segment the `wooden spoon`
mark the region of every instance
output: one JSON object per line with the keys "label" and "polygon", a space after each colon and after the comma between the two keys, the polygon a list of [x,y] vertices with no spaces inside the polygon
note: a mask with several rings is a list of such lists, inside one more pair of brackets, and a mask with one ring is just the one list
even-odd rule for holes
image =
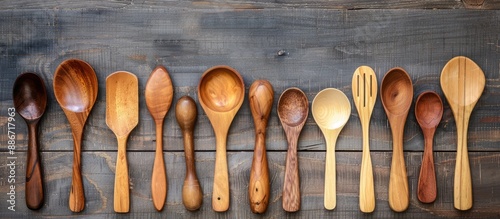
{"label": "wooden spoon", "polygon": [[198,210],[201,207],[203,199],[203,194],[196,172],[195,164],[193,132],[197,116],[197,109],[195,101],[190,96],[183,96],[177,101],[175,115],[183,134],[184,144],[184,149],[186,161],[186,174],[183,186],[182,195],[183,203],[186,209],[192,211]]}
{"label": "wooden spoon", "polygon": [[42,207],[44,199],[42,174],[39,153],[38,126],[39,122],[45,111],[47,103],[47,92],[43,81],[36,73],[23,73],[17,77],[13,87],[13,100],[15,109],[25,121],[28,127],[28,145],[27,156],[26,175],[25,192],[26,204],[29,209],[36,210]]}
{"label": "wooden spoon", "polygon": [[214,129],[216,140],[216,152],[214,178],[212,202],[213,211],[220,212],[227,211],[230,203],[229,184],[227,163],[226,150],[226,143],[228,131],[233,119],[243,102],[245,90],[243,80],[239,73],[233,68],[226,66],[216,66],[207,70],[202,76],[198,86],[198,95],[201,105],[208,117]]}
{"label": "wooden spoon", "polygon": [[263,213],[267,210],[270,194],[269,171],[266,150],[266,129],[274,98],[274,93],[272,85],[266,80],[257,80],[250,85],[249,96],[250,107],[255,127],[255,141],[253,158],[248,191],[251,211],[254,213]]}
{"label": "wooden spoon", "polygon": [[381,100],[390,124],[393,138],[393,154],[391,166],[389,186],[389,204],[392,210],[398,212],[404,211],[408,208],[410,199],[409,195],[408,182],[403,151],[403,139],[405,122],[412,102],[413,94],[413,87],[412,82],[407,72],[401,68],[393,68],[387,72],[382,81],[381,88]]}
{"label": "wooden spoon", "polygon": [[139,116],[138,79],[134,74],[122,71],[118,71],[108,76],[106,80],[106,123],[111,130],[115,133],[118,143],[118,149],[116,165],[114,192],[114,211],[120,213],[125,213],[129,212],[130,203],[129,186],[129,176],[126,152],[126,142],[131,131],[138,125]]}
{"label": "wooden spoon", "polygon": [[437,93],[431,91],[427,91],[419,95],[415,104],[415,117],[421,128],[424,135],[425,143],[424,151],[418,184],[417,195],[419,200],[424,203],[430,203],[435,201],[437,194],[436,178],[434,166],[433,153],[433,140],[436,129],[439,124],[443,114],[443,105],[441,99]]}
{"label": "wooden spoon", "polygon": [[333,210],[336,206],[336,172],[335,153],[336,141],[342,129],[349,119],[351,111],[351,106],[349,100],[342,91],[334,88],[326,88],[318,93],[315,97],[312,103],[312,114],[317,124],[320,128],[324,135],[326,143],[325,179],[324,203],[324,207],[329,210]]}
{"label": "wooden spoon", "polygon": [[370,155],[369,140],[369,129],[371,117],[377,97],[377,79],[374,70],[367,66],[360,66],[354,72],[352,80],[352,89],[353,101],[357,109],[362,128],[363,140],[363,145],[360,178],[359,203],[360,210],[365,213],[370,213],[374,211],[375,207],[375,196],[372,163]]}
{"label": "wooden spoon", "polygon": [[98,84],[96,74],[90,65],[82,60],[74,59],[70,59],[62,62],[56,69],[53,82],[54,92],[56,99],[63,110],[71,126],[74,143],[73,170],[72,177],[72,184],[69,199],[69,209],[74,212],[79,212],[83,210],[85,205],[85,199],[81,171],[81,143],[84,126],[97,97],[98,89]]}
{"label": "wooden spoon", "polygon": [[467,145],[467,133],[471,112],[479,99],[485,87],[485,75],[479,66],[469,58],[463,56],[459,56],[450,60],[443,68],[440,81],[443,92],[453,112],[454,118],[456,122],[458,139],[457,146],[457,154],[455,170],[454,187],[454,207],[459,210],[467,210],[471,208],[473,203],[472,190],[472,186]]}
{"label": "wooden spoon", "polygon": [[146,84],[145,93],[146,105],[156,125],[156,146],[155,157],[152,175],[151,189],[153,202],[154,206],[157,211],[161,211],[165,204],[168,188],[166,170],[163,154],[163,123],[166,115],[170,108],[174,94],[173,87],[170,77],[166,69],[162,66],[157,66],[152,72]]}
{"label": "wooden spoon", "polygon": [[287,138],[288,146],[286,161],[283,194],[283,210],[290,212],[297,212],[300,208],[300,184],[297,151],[297,144],[300,133],[307,119],[309,108],[308,100],[304,92],[298,88],[294,87],[287,89],[282,93],[278,102],[277,111],[279,117]]}

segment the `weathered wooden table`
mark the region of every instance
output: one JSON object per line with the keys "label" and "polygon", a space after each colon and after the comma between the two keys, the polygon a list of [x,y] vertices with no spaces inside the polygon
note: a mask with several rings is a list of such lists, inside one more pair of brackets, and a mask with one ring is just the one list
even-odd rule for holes
{"label": "weathered wooden table", "polygon": [[[4,1],[0,3],[0,218],[55,217],[111,218],[118,217],[145,218],[258,218],[297,218],[500,218],[500,119],[499,115],[500,97],[500,3],[495,1],[449,0],[419,1],[290,1],[278,2],[256,1],[73,1]],[[359,65],[368,65],[375,69],[380,84],[385,71],[399,65],[409,72],[414,84],[415,96],[428,89],[438,92],[444,100],[439,83],[440,70],[448,60],[457,55],[468,56],[481,66],[486,75],[486,88],[472,115],[468,141],[473,182],[474,206],[470,211],[463,212],[453,209],[453,182],[456,148],[456,129],[452,113],[446,101],[443,118],[435,136],[435,157],[438,185],[438,198],[433,204],[422,204],[417,199],[416,190],[423,147],[423,137],[415,119],[412,105],[405,129],[404,145],[411,197],[410,208],[403,213],[395,213],[388,207],[388,185],[392,148],[390,128],[380,100],[376,103],[371,125],[371,154],[374,167],[376,208],[372,214],[361,214],[358,205],[359,178],[361,158],[361,127],[355,107],[337,142],[337,208],[331,212],[323,208],[325,144],[322,134],[310,114],[299,141],[299,160],[302,196],[302,206],[299,212],[287,213],[282,210],[281,199],[287,143],[276,113],[276,104],[281,91],[294,85],[304,90],[311,101],[320,90],[329,87],[341,89],[351,99],[351,75]],[[172,107],[165,120],[164,155],[168,178],[167,204],[162,212],[156,212],[152,204],[150,187],[155,145],[154,123],[145,105],[144,88],[149,74],[156,65],[164,65],[170,73],[175,88],[174,103],[183,95],[190,95],[198,102],[196,91],[201,74],[209,67],[222,64],[232,66],[242,74],[247,89],[255,79],[268,79],[275,88],[275,100],[268,128],[267,143],[271,183],[270,207],[264,215],[255,215],[250,212],[247,190],[254,143],[254,128],[247,98],[233,122],[228,139],[228,154],[231,200],[229,212],[217,213],[212,210],[211,199],[215,152],[214,133],[206,115],[200,107],[195,132],[196,166],[204,194],[204,204],[198,212],[188,212],[182,204],[181,193],[185,170],[182,136]],[[97,73],[99,84],[98,98],[84,131],[82,164],[86,201],[85,211],[73,214],[68,207],[73,145],[69,124],[54,97],[52,85],[54,69],[67,58],[80,58],[90,63]],[[41,153],[45,186],[45,203],[39,211],[28,210],[25,205],[24,193],[27,129],[20,116],[14,117],[16,143],[14,153],[10,155],[8,147],[8,109],[12,107],[12,85],[17,75],[27,71],[39,73],[45,81],[49,95],[48,106],[40,127]],[[113,192],[116,151],[116,138],[105,124],[105,77],[117,70],[131,71],[139,77],[140,123],[131,134],[128,145],[128,156],[131,191],[131,212],[122,216],[113,212]],[[9,210],[10,186],[15,186],[15,212]],[[11,171],[8,157],[15,157],[15,172]]]}

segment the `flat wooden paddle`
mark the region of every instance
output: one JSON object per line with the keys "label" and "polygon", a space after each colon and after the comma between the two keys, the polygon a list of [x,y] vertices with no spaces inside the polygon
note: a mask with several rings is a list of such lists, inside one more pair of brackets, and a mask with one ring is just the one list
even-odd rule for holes
{"label": "flat wooden paddle", "polygon": [[453,113],[457,128],[457,151],[454,184],[454,207],[459,210],[467,210],[471,208],[473,203],[472,190],[472,185],[467,146],[467,133],[471,112],[479,99],[485,87],[485,75],[479,66],[469,58],[463,56],[459,56],[450,60],[443,68],[440,79],[441,87]]}
{"label": "flat wooden paddle", "polygon": [[114,198],[114,211],[120,213],[125,213],[129,212],[129,181],[128,168],[126,154],[126,142],[131,131],[137,126],[139,117],[138,79],[134,74],[127,72],[119,71],[108,76],[106,80],[106,122],[108,126],[116,135],[118,143],[118,149],[115,175]]}

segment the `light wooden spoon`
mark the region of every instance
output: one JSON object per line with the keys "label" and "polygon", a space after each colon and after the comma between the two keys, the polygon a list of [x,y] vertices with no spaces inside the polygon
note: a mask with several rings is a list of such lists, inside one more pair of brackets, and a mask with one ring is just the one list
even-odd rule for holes
{"label": "light wooden spoon", "polygon": [[198,86],[198,95],[201,105],[208,117],[214,130],[216,139],[216,152],[213,189],[212,204],[213,210],[217,212],[228,211],[230,200],[228,170],[226,152],[226,144],[229,128],[236,114],[243,103],[245,90],[243,80],[239,73],[233,68],[226,66],[216,66],[207,70],[202,76]]}
{"label": "light wooden spoon", "polygon": [[370,213],[374,211],[375,207],[375,196],[372,163],[370,155],[369,140],[369,129],[371,117],[377,97],[377,79],[374,70],[367,66],[360,66],[354,72],[352,80],[352,90],[353,100],[357,110],[362,127],[363,143],[360,177],[359,200],[359,206],[361,211],[365,213]]}
{"label": "light wooden spoon", "polygon": [[382,81],[381,88],[381,100],[389,121],[392,133],[393,141],[393,152],[391,166],[389,186],[389,205],[392,210],[396,212],[400,212],[404,211],[408,208],[410,200],[407,174],[405,165],[403,149],[403,142],[404,128],[413,97],[413,87],[411,79],[406,71],[401,68],[393,68],[386,73]]}
{"label": "light wooden spoon", "polygon": [[250,107],[255,126],[255,142],[252,166],[250,173],[250,180],[248,188],[251,212],[256,213],[263,213],[267,210],[270,193],[269,173],[267,156],[266,151],[266,128],[273,103],[274,97],[274,93],[272,85],[266,80],[257,80],[249,87],[249,97]]}
{"label": "light wooden spoon", "polygon": [[56,99],[63,110],[71,126],[74,143],[72,182],[69,198],[69,209],[74,212],[79,212],[83,210],[85,206],[85,201],[84,190],[81,171],[81,144],[84,127],[91,110],[96,100],[98,91],[98,84],[96,74],[90,65],[82,60],[74,59],[69,59],[61,63],[57,68],[54,74],[53,86]]}
{"label": "light wooden spoon", "polygon": [[151,192],[154,206],[157,211],[161,211],[165,204],[168,188],[166,171],[163,154],[163,125],[164,119],[171,106],[174,92],[170,77],[166,69],[162,66],[157,66],[152,72],[146,84],[145,93],[145,98],[147,107],[155,123],[156,129],[156,145],[155,158],[153,168],[151,184]]}
{"label": "light wooden spoon", "polygon": [[440,81],[441,87],[453,113],[457,128],[457,151],[454,182],[454,207],[459,210],[467,210],[471,208],[473,204],[471,175],[468,155],[467,142],[467,134],[468,126],[471,114],[483,91],[485,86],[485,75],[479,66],[469,58],[463,56],[459,56],[450,60],[444,67],[442,71]]}
{"label": "light wooden spoon", "polygon": [[315,97],[312,103],[312,114],[317,124],[323,133],[326,141],[326,159],[325,164],[324,207],[329,210],[333,210],[336,206],[336,172],[335,153],[336,141],[342,129],[350,117],[351,107],[349,100],[343,92],[334,88],[326,88],[318,93]]}
{"label": "light wooden spoon", "polygon": [[309,103],[307,97],[303,91],[295,87],[287,89],[282,93],[278,102],[277,111],[280,120],[286,135],[288,146],[286,161],[283,191],[283,209],[288,212],[295,212],[299,210],[301,202],[300,189],[299,167],[297,153],[297,149],[298,139],[302,129],[307,119],[309,110]]}

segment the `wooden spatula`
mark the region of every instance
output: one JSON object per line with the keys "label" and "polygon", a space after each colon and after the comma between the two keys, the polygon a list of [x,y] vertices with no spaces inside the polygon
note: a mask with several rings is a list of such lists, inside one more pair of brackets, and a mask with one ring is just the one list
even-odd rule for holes
{"label": "wooden spatula", "polygon": [[138,79],[134,74],[127,72],[119,71],[108,76],[106,80],[106,122],[108,126],[116,135],[118,143],[118,149],[115,175],[114,198],[114,211],[120,213],[125,213],[129,212],[129,181],[128,168],[126,154],[126,142],[131,131],[137,126],[139,117]]}

